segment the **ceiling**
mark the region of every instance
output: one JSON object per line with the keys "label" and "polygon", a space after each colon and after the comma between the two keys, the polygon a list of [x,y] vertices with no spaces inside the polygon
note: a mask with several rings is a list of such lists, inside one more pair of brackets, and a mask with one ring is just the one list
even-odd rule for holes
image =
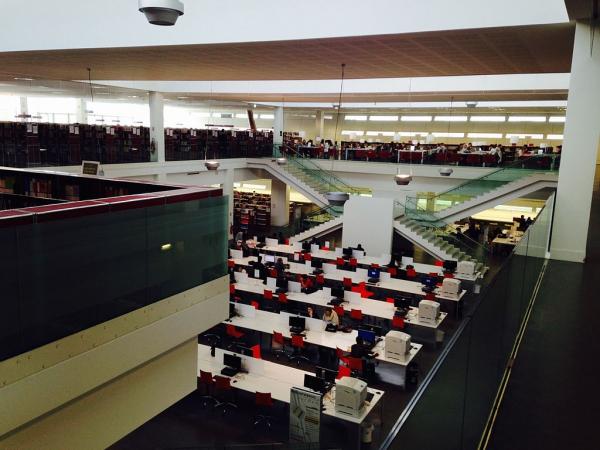
{"label": "ceiling", "polygon": [[87,79],[89,66],[94,80],[310,80],[339,78],[341,62],[346,64],[346,78],[432,77],[439,76],[533,73],[570,73],[574,33],[574,23],[556,24],[398,34],[388,35],[229,44],[187,45],[123,48],[108,48],[0,53],[0,80],[12,80],[15,76],[61,80]]}

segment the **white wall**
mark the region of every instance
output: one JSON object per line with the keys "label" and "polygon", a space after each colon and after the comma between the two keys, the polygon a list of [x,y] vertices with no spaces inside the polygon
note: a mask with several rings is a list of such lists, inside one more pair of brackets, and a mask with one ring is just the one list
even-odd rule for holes
{"label": "white wall", "polygon": [[367,253],[367,255],[378,256],[385,253],[391,253],[393,234],[393,221],[394,205],[392,199],[379,198],[355,197],[353,195],[344,206],[344,223],[342,235],[342,243],[344,247],[355,247],[360,243]]}

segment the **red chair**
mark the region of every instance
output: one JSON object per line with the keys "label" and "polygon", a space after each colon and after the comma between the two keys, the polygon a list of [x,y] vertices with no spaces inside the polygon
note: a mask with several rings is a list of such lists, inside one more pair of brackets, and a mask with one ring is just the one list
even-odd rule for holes
{"label": "red chair", "polygon": [[290,360],[296,361],[297,365],[299,365],[300,361],[304,361],[308,363],[310,361],[308,357],[304,354],[305,348],[305,344],[303,336],[299,335],[292,335],[291,344],[293,349],[293,353],[290,358]]}
{"label": "red chair", "polygon": [[338,365],[340,361],[341,362],[347,365],[348,365],[348,355],[343,350],[338,347],[336,347],[336,355],[338,359]]}
{"label": "red chair", "polygon": [[359,325],[363,321],[363,317],[362,310],[358,309],[351,309],[350,313],[350,317],[355,327]]}
{"label": "red chair", "polygon": [[243,338],[246,334],[242,332],[238,330],[237,330],[233,324],[226,324],[226,333],[229,338],[233,341],[229,344],[228,348],[229,348],[234,344],[240,343],[239,342],[239,340]]}
{"label": "red chair", "polygon": [[276,270],[273,268],[269,268],[269,277],[273,278],[277,278],[278,275]]}
{"label": "red chair", "polygon": [[437,267],[443,267],[443,261],[439,260],[436,260],[434,264]]}
{"label": "red chair", "polygon": [[402,317],[398,316],[394,316],[392,319],[392,328],[399,329],[404,329],[405,323],[405,319]]}
{"label": "red chair", "polygon": [[230,295],[234,295],[236,291],[235,285],[234,284],[230,284],[229,288],[230,294]]}
{"label": "red chair", "polygon": [[265,424],[269,428],[271,428],[272,417],[267,414],[273,407],[273,402],[272,398],[271,393],[267,393],[255,392],[255,405],[257,408],[257,414],[255,418],[254,426],[258,426],[260,424]]}
{"label": "red chair", "polygon": [[350,377],[352,374],[352,372],[350,368],[346,366],[342,365],[341,364],[338,368],[338,373],[336,377],[338,380],[344,377]]}
{"label": "red chair", "polygon": [[[289,358],[291,356],[285,351],[286,342],[285,338],[281,332],[273,331],[272,339],[271,344],[271,351],[278,359],[282,355]],[[281,346],[281,348],[273,350],[273,343]]]}
{"label": "red chair", "polygon": [[426,300],[436,300],[436,297],[434,293],[432,292],[427,292],[424,298]]}
{"label": "red chair", "polygon": [[395,299],[393,298],[387,297],[386,300],[387,304],[388,303],[394,304],[395,303]]}
{"label": "red chair", "polygon": [[406,271],[406,275],[408,279],[412,279],[416,278],[417,274],[416,270],[414,268],[412,269],[407,269]]}
{"label": "red chair", "polygon": [[389,269],[388,267],[388,272],[390,275],[390,277],[395,278],[397,275],[397,269],[394,267],[390,267]]}
{"label": "red chair", "polygon": [[257,310],[261,309],[260,308],[260,305],[258,301],[253,300],[250,302],[251,306],[252,306]]}
{"label": "red chair", "polygon": [[337,314],[340,321],[340,323],[341,323],[344,317],[345,313],[343,306],[334,306],[333,308],[336,314]]}
{"label": "red chair", "polygon": [[233,401],[233,390],[231,385],[230,378],[223,376],[217,375],[214,377],[215,385],[215,396],[219,402],[215,406],[215,408],[222,408],[224,414],[228,407],[237,408],[237,405]]}
{"label": "red chair", "polygon": [[200,399],[204,400],[203,404],[206,408],[209,400],[215,404],[219,402],[212,394],[211,396],[211,391],[214,387],[215,381],[214,383],[213,377],[211,372],[207,372],[200,370],[200,375],[198,381],[198,388],[203,387],[205,394],[200,397]]}
{"label": "red chair", "polygon": [[376,269],[380,267],[380,265],[375,263],[372,263],[370,267],[373,269]]}
{"label": "red chair", "polygon": [[343,258],[339,257],[337,257],[336,260],[336,264],[339,268],[339,266],[344,266],[345,262]]}
{"label": "red chair", "polygon": [[350,258],[349,260],[349,264],[352,269],[355,270],[358,264],[356,258]]}
{"label": "red chair", "polygon": [[363,360],[360,358],[353,357],[349,356],[348,359],[348,368],[352,371],[352,375],[356,376],[362,374],[363,370]]}
{"label": "red chair", "polygon": [[261,353],[261,349],[259,344],[257,344],[251,347],[251,349],[253,358],[258,359],[262,359]]}
{"label": "red chair", "polygon": [[307,261],[311,261],[312,259],[312,255],[309,253],[305,253],[304,256],[304,260]]}
{"label": "red chair", "polygon": [[345,289],[349,289],[352,288],[352,279],[350,278],[344,277],[343,280],[343,286]]}
{"label": "red chair", "polygon": [[324,285],[325,283],[325,278],[323,274],[317,274],[315,278],[316,283],[320,285]]}
{"label": "red chair", "polygon": [[453,278],[455,277],[453,273],[451,272],[444,272],[444,278]]}
{"label": "red chair", "polygon": [[289,245],[290,244],[289,239],[290,238],[285,238],[284,240],[284,244],[287,245]]}
{"label": "red chair", "polygon": [[235,264],[233,260],[232,259],[228,259],[227,265],[228,263],[228,268],[234,268],[235,266]]}
{"label": "red chair", "polygon": [[287,294],[283,293],[279,293],[278,296],[278,300],[280,304],[287,304],[288,302]]}
{"label": "red chair", "polygon": [[273,300],[273,292],[271,290],[267,290],[265,289],[263,293],[263,298],[266,300]]}

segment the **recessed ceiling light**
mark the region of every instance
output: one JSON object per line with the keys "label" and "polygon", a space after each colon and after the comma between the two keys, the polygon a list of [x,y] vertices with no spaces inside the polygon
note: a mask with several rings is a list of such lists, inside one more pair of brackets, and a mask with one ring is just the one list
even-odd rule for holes
{"label": "recessed ceiling light", "polygon": [[190,97],[184,96],[179,96],[176,98],[181,99],[187,99]]}
{"label": "recessed ceiling light", "polygon": [[33,78],[23,77],[14,77],[14,80],[25,81],[31,81],[35,80]]}
{"label": "recessed ceiling light", "polygon": [[127,97],[131,98],[138,98],[138,96],[136,95],[131,95]]}

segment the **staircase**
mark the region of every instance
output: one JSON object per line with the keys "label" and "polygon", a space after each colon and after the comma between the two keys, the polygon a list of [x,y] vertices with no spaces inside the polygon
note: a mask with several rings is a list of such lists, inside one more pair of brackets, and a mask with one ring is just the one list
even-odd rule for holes
{"label": "staircase", "polygon": [[[546,155],[536,155],[525,162],[521,161],[513,162],[479,178],[466,181],[458,186],[426,199],[427,203],[433,206],[434,213],[419,205],[416,197],[410,197],[406,199],[406,215],[422,222],[425,220],[453,222],[457,221],[516,198],[521,197],[540,189],[549,187],[553,188],[557,186],[558,171],[554,169],[554,164],[548,164],[550,156]],[[428,219],[425,215],[430,215]]]}
{"label": "staircase", "polygon": [[434,257],[441,260],[472,261],[476,262],[476,271],[484,273],[485,269],[486,250],[485,247],[465,236],[459,239],[451,233],[446,231],[442,227],[425,226],[418,222],[404,215],[399,219],[394,221],[394,230],[414,244],[422,248],[428,253]]}

